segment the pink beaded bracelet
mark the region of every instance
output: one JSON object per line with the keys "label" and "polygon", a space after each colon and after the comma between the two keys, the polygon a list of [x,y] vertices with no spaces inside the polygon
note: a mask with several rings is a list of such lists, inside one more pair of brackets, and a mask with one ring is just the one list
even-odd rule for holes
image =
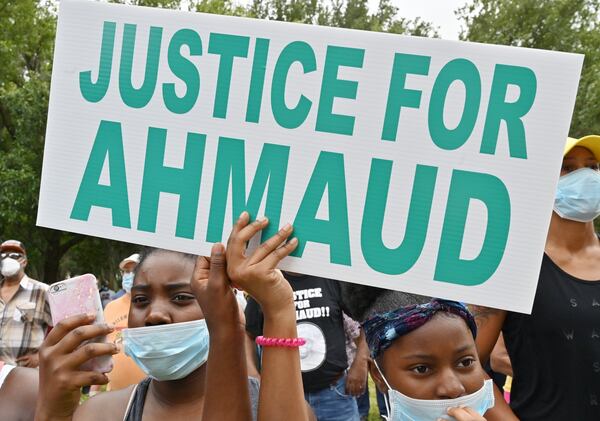
{"label": "pink beaded bracelet", "polygon": [[261,336],[257,336],[255,340],[256,344],[261,346],[276,347],[299,347],[305,344],[306,342],[305,338],[273,338]]}

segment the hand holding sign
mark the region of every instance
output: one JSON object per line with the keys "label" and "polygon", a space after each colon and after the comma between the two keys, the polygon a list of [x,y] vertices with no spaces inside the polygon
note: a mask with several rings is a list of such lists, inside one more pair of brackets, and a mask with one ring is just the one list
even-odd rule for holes
{"label": "hand holding sign", "polygon": [[293,293],[291,287],[277,267],[280,261],[294,250],[298,243],[296,238],[287,241],[293,230],[292,226],[288,224],[281,228],[278,233],[263,243],[248,256],[245,255],[246,243],[269,224],[266,218],[260,219],[248,224],[250,216],[247,212],[243,212],[234,226],[228,242],[227,249],[228,273],[234,283],[247,292],[260,304],[265,313],[276,314],[280,309],[285,310],[294,306]]}
{"label": "hand holding sign", "polygon": [[239,309],[234,295],[231,289],[230,280],[227,275],[227,264],[224,247],[220,244],[216,244],[211,248],[211,257],[198,256],[191,282],[192,290],[200,306],[209,329],[212,333],[235,334],[239,333],[240,322],[244,323],[243,314]]}

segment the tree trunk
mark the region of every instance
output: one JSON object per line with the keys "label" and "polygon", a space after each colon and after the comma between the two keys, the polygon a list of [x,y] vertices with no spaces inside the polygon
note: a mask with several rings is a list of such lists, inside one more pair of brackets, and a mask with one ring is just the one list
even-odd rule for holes
{"label": "tree trunk", "polygon": [[51,284],[62,279],[59,268],[60,268],[60,262],[64,255],[74,246],[83,241],[86,237],[81,235],[68,233],[55,230],[49,230],[44,258],[43,271],[41,277],[44,283]]}
{"label": "tree trunk", "polygon": [[59,264],[63,254],[60,245],[60,241],[62,234],[62,232],[54,230],[49,230],[47,240],[45,251],[43,257],[44,259],[43,268],[40,281],[50,284],[59,281]]}

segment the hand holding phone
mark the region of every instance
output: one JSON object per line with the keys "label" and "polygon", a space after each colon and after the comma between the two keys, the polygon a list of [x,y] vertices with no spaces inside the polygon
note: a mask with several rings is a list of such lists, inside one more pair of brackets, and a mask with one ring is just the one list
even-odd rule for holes
{"label": "hand holding phone", "polygon": [[60,321],[49,333],[39,349],[39,383],[36,413],[36,419],[43,420],[71,420],[79,404],[81,393],[81,388],[88,385],[100,385],[107,384],[109,380],[105,373],[97,371],[87,371],[82,368],[82,364],[89,361],[95,356],[108,356],[117,354],[120,350],[115,344],[91,342],[100,337],[104,337],[115,330],[104,324],[94,324],[96,315],[78,314]]}
{"label": "hand holding phone", "polygon": [[[48,299],[52,316],[52,321],[55,326],[61,321],[69,317],[80,314],[86,314],[95,316],[94,324],[104,324],[104,319],[102,306],[95,276],[90,274],[86,274],[55,283],[49,286]],[[100,356],[93,358],[83,364],[80,368],[87,371],[98,371],[104,373],[109,372],[113,367],[111,355]],[[101,337],[97,337],[83,343],[82,346],[90,342],[107,343],[106,335]]]}

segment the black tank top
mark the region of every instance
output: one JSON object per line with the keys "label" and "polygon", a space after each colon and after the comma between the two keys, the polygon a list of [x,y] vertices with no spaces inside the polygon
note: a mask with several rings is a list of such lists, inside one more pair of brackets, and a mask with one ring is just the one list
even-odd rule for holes
{"label": "black tank top", "polygon": [[151,380],[149,377],[144,379],[136,386],[128,406],[125,417],[124,416],[124,421],[141,421],[146,397],[147,393]]}
{"label": "black tank top", "polygon": [[600,421],[600,281],[585,281],[571,276],[558,267],[548,256],[544,254],[532,315],[508,313],[503,329],[507,349],[511,359],[514,376],[511,392],[511,406],[521,421]]}

